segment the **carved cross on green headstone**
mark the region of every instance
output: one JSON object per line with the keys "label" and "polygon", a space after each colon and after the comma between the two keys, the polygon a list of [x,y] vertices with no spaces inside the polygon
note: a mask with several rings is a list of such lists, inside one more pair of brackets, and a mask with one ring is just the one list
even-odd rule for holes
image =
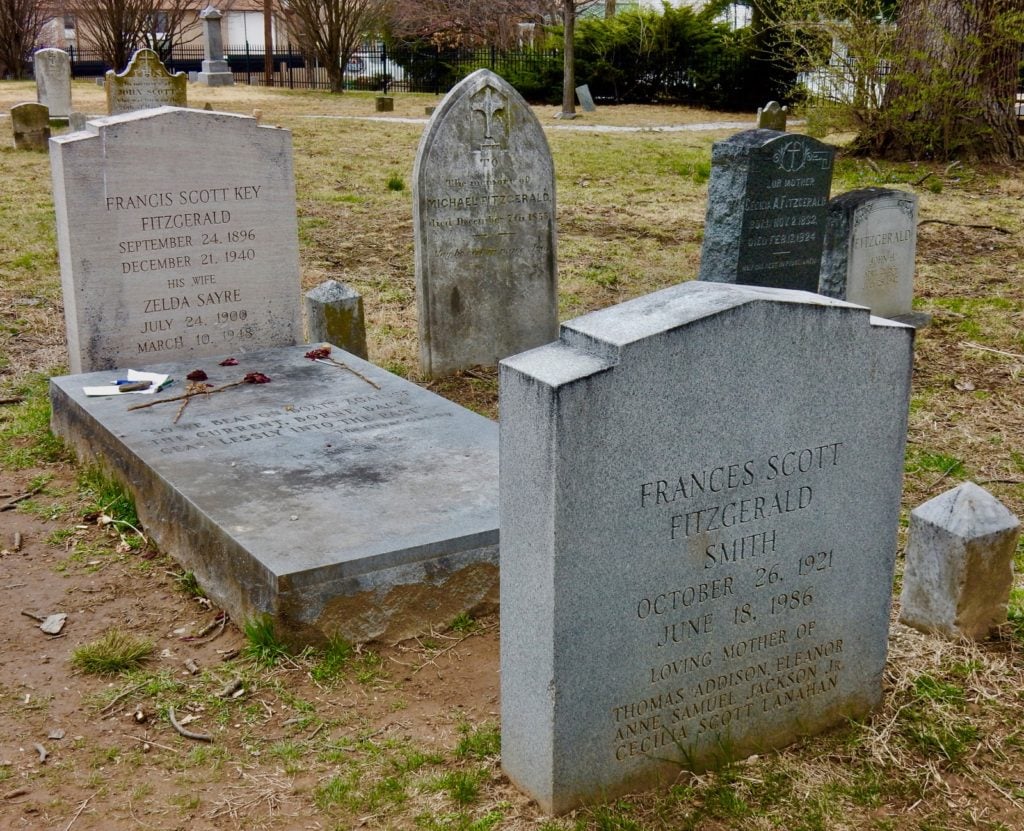
{"label": "carved cross on green headstone", "polygon": [[485,87],[483,101],[472,105],[473,112],[482,112],[485,122],[484,146],[494,146],[498,144],[492,133],[494,116],[497,112],[504,111],[505,104],[500,95],[490,87]]}

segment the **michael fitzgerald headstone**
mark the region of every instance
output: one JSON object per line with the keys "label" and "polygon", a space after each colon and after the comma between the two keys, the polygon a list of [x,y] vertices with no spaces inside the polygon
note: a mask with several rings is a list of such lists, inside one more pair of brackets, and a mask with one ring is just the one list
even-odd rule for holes
{"label": "michael fitzgerald headstone", "polygon": [[504,357],[550,341],[558,335],[554,169],[543,128],[516,90],[493,72],[481,68],[456,85],[441,102],[421,140],[415,162],[413,202],[420,355],[423,372],[435,377],[477,364],[492,365]]}
{"label": "michael fitzgerald headstone", "polygon": [[910,192],[881,188],[868,188],[844,193],[830,200],[819,290],[823,294],[867,306],[877,315],[919,325],[927,321],[927,316],[914,313],[912,307],[915,264],[917,217],[917,196]]}
{"label": "michael fitzgerald headstone", "polygon": [[172,74],[167,71],[156,52],[150,49],[140,49],[132,57],[126,69],[120,74],[111,69],[106,73],[104,85],[106,90],[108,113],[114,115],[144,109],[164,106],[187,107],[187,74],[180,72]]}
{"label": "michael fitzgerald headstone", "polygon": [[125,367],[302,342],[297,230],[290,132],[260,126],[250,117],[166,107],[89,121],[86,131],[53,138],[51,161],[70,365],[73,372]]}
{"label": "michael fitzgerald headstone", "polygon": [[50,136],[49,115],[45,105],[32,102],[27,102],[11,106],[10,114],[13,133],[14,147],[20,150],[47,151]]}
{"label": "michael fitzgerald headstone", "polygon": [[714,144],[699,280],[817,291],[833,165],[834,148],[806,136],[767,130],[748,130]]}
{"label": "michael fitzgerald headstone", "polygon": [[[239,354],[232,366],[220,365],[227,355],[154,367],[184,383],[185,373],[202,368],[215,388],[238,385],[193,398],[177,420],[181,402],[174,401],[132,411],[128,407],[182,392],[181,383],[156,396],[125,394],[100,398],[84,396],[82,386],[110,384],[110,371],[51,379],[52,429],[85,459],[98,462],[133,492],[143,526],[158,546],[195,574],[204,588],[239,624],[266,613],[274,617],[276,629],[294,645],[319,643],[338,635],[352,641],[399,640],[449,622],[462,612],[495,607],[497,582],[497,429],[494,423],[339,349],[320,359],[306,356],[309,345]],[[236,383],[253,373],[262,373],[270,383]]]}
{"label": "michael fitzgerald headstone", "polygon": [[35,52],[33,56],[33,69],[37,86],[37,101],[48,107],[50,118],[67,119],[72,113],[70,56],[63,49],[45,48]]}
{"label": "michael fitzgerald headstone", "polygon": [[676,779],[680,766],[701,769],[778,747],[871,711],[882,698],[912,362],[913,330],[848,304],[807,292],[690,282],[567,322],[558,341],[501,362],[500,457],[502,763],[511,780],[552,813]]}

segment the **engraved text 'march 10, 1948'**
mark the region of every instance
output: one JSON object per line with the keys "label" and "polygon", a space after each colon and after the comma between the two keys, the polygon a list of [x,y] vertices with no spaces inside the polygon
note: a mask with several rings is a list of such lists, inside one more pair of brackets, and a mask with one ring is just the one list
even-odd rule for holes
{"label": "engraved text 'march 10, 1948'", "polygon": [[557,300],[554,169],[546,138],[534,114],[513,87],[489,70],[481,69],[467,77],[449,92],[433,116],[419,146],[414,169],[414,225],[421,364],[428,375],[437,376],[477,364],[494,364],[501,358],[556,339],[557,335]]}
{"label": "engraved text 'march 10, 1948'", "polygon": [[[506,359],[501,365],[502,761],[512,780],[554,812],[673,779],[681,764],[701,768],[778,746],[868,711],[880,701],[892,587],[911,361],[912,329],[869,316],[868,310],[809,293],[693,281],[563,324],[560,342]],[[820,348],[823,340],[845,344],[841,354]]]}
{"label": "engraved text 'march 10, 1948'", "polygon": [[761,129],[744,131],[712,146],[712,167],[699,278],[704,281],[720,282],[817,291],[833,164],[834,148],[806,136]]}
{"label": "engraved text 'march 10, 1948'", "polygon": [[73,372],[138,365],[297,343],[301,338],[298,249],[290,133],[257,125],[253,118],[172,108],[162,108],[89,121],[89,131],[56,138],[51,156],[70,364]]}

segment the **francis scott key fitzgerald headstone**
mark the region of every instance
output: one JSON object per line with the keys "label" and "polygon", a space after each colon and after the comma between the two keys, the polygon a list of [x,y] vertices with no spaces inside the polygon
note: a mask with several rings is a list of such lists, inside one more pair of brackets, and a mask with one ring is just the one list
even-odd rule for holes
{"label": "francis scott key fitzgerald headstone", "polygon": [[51,155],[58,240],[71,370],[80,372],[294,344],[302,338],[297,230],[290,132],[260,125],[248,117],[167,107],[89,121],[86,131],[55,138]]}
{"label": "francis scott key fitzgerald headstone", "polygon": [[806,136],[760,129],[744,131],[713,145],[706,217],[699,280],[817,291],[834,154],[831,147]]}
{"label": "francis scott key fitzgerald headstone", "polygon": [[440,104],[420,142],[414,169],[414,230],[421,366],[428,375],[438,376],[477,364],[494,364],[501,358],[550,341],[557,336],[557,296],[554,168],[546,139],[535,116],[517,91],[490,70],[480,69],[456,85]]}
{"label": "francis scott key fitzgerald headstone", "polygon": [[912,306],[915,265],[917,214],[917,195],[908,192],[881,188],[867,188],[844,193],[831,200],[828,206],[827,226],[819,290],[823,294],[867,306],[875,315],[899,319],[913,314]]}
{"label": "francis scott key fitzgerald headstone", "polygon": [[500,459],[502,763],[510,778],[551,813],[673,780],[681,767],[706,768],[782,745],[869,711],[881,700],[895,555],[914,330],[837,300],[802,292],[691,281],[563,324],[560,341],[504,360],[500,368]]}

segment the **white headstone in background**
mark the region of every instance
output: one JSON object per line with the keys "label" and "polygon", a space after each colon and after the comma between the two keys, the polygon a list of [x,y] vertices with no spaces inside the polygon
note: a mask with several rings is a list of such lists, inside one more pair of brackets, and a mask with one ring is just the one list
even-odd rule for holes
{"label": "white headstone in background", "polygon": [[260,125],[248,117],[167,107],[89,121],[87,130],[53,139],[52,166],[59,249],[71,371],[75,373],[295,344],[302,338],[296,213],[290,132]]}
{"label": "white headstone in background", "polygon": [[33,56],[33,70],[37,85],[37,101],[48,107],[50,118],[68,118],[72,112],[71,91],[71,78],[70,57],[63,49],[47,48],[36,51]]}
{"label": "white headstone in background", "polygon": [[500,480],[502,765],[511,779],[553,813],[675,779],[681,767],[714,766],[780,746],[867,713],[880,702],[886,656],[912,361],[913,330],[839,301],[804,292],[691,281],[563,324],[560,341],[501,362]]}

